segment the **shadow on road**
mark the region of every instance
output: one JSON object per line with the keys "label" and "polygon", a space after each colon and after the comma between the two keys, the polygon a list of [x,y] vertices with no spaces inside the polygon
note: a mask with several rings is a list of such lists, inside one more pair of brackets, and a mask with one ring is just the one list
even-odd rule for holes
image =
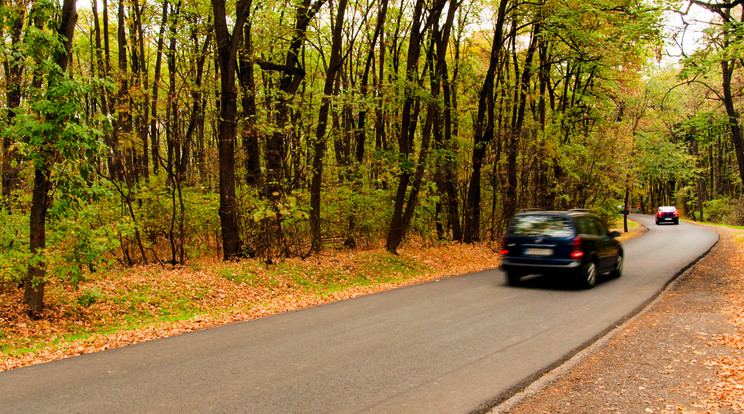
{"label": "shadow on road", "polygon": [[[552,290],[557,291],[582,291],[587,289],[582,287],[580,283],[570,276],[564,275],[530,275],[522,278],[518,286],[511,286],[504,279],[503,284],[510,288],[519,289]],[[597,277],[597,283],[596,288],[603,284],[616,280],[608,275],[601,275]]]}

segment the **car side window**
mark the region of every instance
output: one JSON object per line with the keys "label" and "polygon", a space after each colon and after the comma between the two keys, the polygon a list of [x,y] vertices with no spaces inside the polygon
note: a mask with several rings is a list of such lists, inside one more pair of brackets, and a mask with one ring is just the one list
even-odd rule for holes
{"label": "car side window", "polygon": [[577,217],[576,219],[577,233],[580,234],[592,234],[593,230],[591,223],[587,221],[585,217]]}
{"label": "car side window", "polygon": [[576,217],[577,229],[579,234],[592,235],[603,235],[607,234],[604,226],[598,219],[591,217]]}
{"label": "car side window", "polygon": [[596,221],[591,218],[587,217],[585,219],[590,230],[586,233],[588,234],[595,235],[599,235],[599,228],[598,230]]}
{"label": "car side window", "polygon": [[599,219],[593,217],[592,221],[594,222],[594,226],[597,232],[596,234],[599,235],[607,235],[609,232],[606,227]]}

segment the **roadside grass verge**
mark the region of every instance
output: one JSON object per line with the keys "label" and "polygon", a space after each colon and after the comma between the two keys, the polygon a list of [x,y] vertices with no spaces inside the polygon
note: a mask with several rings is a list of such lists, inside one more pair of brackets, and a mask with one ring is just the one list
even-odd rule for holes
{"label": "roadside grass verge", "polygon": [[744,230],[744,226],[740,226],[724,224],[709,222],[700,222],[689,220],[690,223],[706,225],[719,227],[723,227],[738,230]]}
{"label": "roadside grass verge", "polygon": [[[610,226],[614,229],[619,229],[622,231],[623,227],[624,228],[623,224],[623,220],[621,216],[620,218],[616,219],[616,221]],[[631,229],[635,229],[642,226],[640,224],[630,219],[628,219],[628,226],[629,230]]]}
{"label": "roadside grass verge", "polygon": [[[694,224],[698,224],[708,226],[719,227],[731,229],[736,230],[744,230],[744,226],[740,226],[725,224],[709,222],[702,222],[692,221],[690,220],[689,222]],[[737,237],[735,240],[740,243],[744,243],[744,236],[740,237]]]}
{"label": "roadside grass verge", "polygon": [[21,302],[22,290],[13,285],[0,285],[0,371],[234,322],[262,317],[422,282],[499,267],[499,256],[487,245],[450,245],[427,247],[418,246],[401,249],[399,255],[391,255],[383,250],[359,251],[329,251],[305,260],[291,259],[269,266],[254,260],[218,263],[195,263],[185,267],[167,268],[152,266],[118,270],[104,274],[91,274],[77,289],[51,281],[47,284],[45,309],[40,320],[29,319]]}

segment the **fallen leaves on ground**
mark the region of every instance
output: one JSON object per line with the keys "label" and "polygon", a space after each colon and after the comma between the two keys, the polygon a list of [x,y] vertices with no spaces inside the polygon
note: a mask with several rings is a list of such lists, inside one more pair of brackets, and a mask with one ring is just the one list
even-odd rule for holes
{"label": "fallen leaves on ground", "polygon": [[267,266],[252,260],[238,262],[205,264],[169,269],[153,266],[121,270],[104,275],[93,275],[77,289],[52,283],[47,285],[46,306],[40,319],[31,321],[21,303],[22,290],[13,285],[0,285],[0,371],[117,347],[239,321],[247,320],[369,294],[394,288],[498,267],[500,260],[498,255],[487,245],[448,244],[434,247],[414,246],[400,249],[398,257],[380,250],[364,251],[328,251],[305,260],[289,259],[277,265]]}
{"label": "fallen leaves on ground", "polygon": [[728,306],[725,310],[731,324],[736,328],[734,332],[719,338],[718,342],[732,349],[733,355],[723,356],[715,360],[707,362],[708,364],[717,368],[716,373],[720,380],[709,389],[710,394],[722,403],[713,408],[726,406],[738,411],[744,411],[744,359],[741,355],[744,350],[744,242],[741,237],[742,231],[719,232],[721,236],[721,242],[728,243],[733,247],[733,252],[725,258],[728,266],[729,288],[726,292]]}

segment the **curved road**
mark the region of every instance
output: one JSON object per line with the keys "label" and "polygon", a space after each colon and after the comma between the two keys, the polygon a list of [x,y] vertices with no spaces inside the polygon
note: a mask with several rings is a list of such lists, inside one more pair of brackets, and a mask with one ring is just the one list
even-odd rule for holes
{"label": "curved road", "polygon": [[519,288],[506,286],[502,272],[494,270],[423,284],[304,310],[0,373],[0,411],[13,413],[118,412],[366,413],[461,413],[487,410],[521,385],[570,356],[613,327],[654,297],[672,278],[711,248],[719,236],[713,231],[688,223],[672,226],[654,226],[653,216],[632,216],[651,230],[644,236],[625,243],[626,265],[623,278],[604,281],[591,290],[575,290],[545,278],[532,279]]}

